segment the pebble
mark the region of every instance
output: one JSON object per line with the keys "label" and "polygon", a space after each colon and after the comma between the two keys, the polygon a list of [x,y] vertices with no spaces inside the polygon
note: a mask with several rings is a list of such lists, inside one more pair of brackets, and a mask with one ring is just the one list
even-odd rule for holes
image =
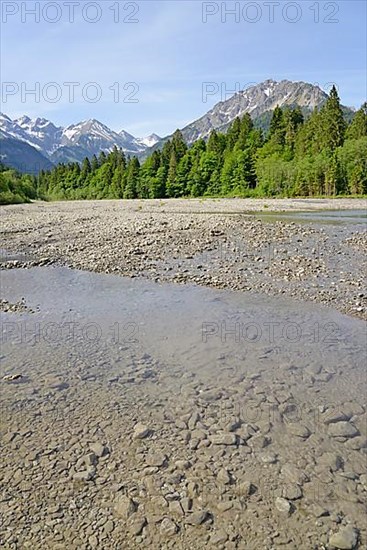
{"label": "pebble", "polygon": [[88,470],[80,472],[75,472],[73,475],[73,479],[76,481],[89,481],[93,479],[95,474],[94,470]]}
{"label": "pebble", "polygon": [[289,500],[296,500],[301,498],[303,493],[302,494],[302,490],[300,486],[294,483],[292,484],[287,484],[283,489],[282,494],[283,492],[283,497]]}
{"label": "pebble", "polygon": [[136,424],[134,428],[133,439],[137,440],[146,438],[151,433],[151,429],[147,426],[146,425],[139,422],[139,423]]}
{"label": "pebble", "polygon": [[159,467],[163,466],[166,463],[167,459],[167,455],[164,454],[159,452],[152,452],[147,455],[146,459],[146,463],[148,466]]}
{"label": "pebble", "polygon": [[108,454],[108,449],[102,444],[98,442],[94,443],[93,442],[90,446],[91,451],[98,457],[100,458],[107,454]]}
{"label": "pebble", "polygon": [[328,432],[331,437],[351,438],[359,435],[359,431],[357,429],[354,425],[347,421],[343,421],[335,423],[329,425]]}
{"label": "pebble", "polygon": [[293,435],[305,439],[309,437],[311,433],[309,429],[305,426],[301,424],[295,423],[291,423],[287,425],[287,431]]}
{"label": "pebble", "polygon": [[147,524],[147,521],[145,517],[141,517],[143,518],[133,518],[129,525],[129,531],[132,535],[137,536],[138,536],[142,533],[143,529]]}
{"label": "pebble", "polygon": [[237,441],[237,438],[235,434],[231,433],[224,433],[222,434],[217,434],[211,435],[210,434],[209,439],[213,445],[226,445],[224,446],[236,445]]}
{"label": "pebble", "polygon": [[231,477],[227,470],[225,468],[221,468],[218,473],[217,476],[217,478],[221,483],[226,484],[230,484],[231,480]]}
{"label": "pebble", "polygon": [[167,536],[170,537],[178,533],[179,529],[178,525],[171,519],[169,518],[164,518],[161,523],[160,526],[160,532],[163,536]]}
{"label": "pebble", "polygon": [[341,411],[327,411],[323,419],[324,424],[328,425],[330,424],[339,422],[344,421],[349,421],[350,417],[350,416]]}
{"label": "pebble", "polygon": [[115,510],[117,514],[123,518],[127,519],[129,517],[137,511],[137,505],[132,499],[125,495],[122,495],[116,500],[115,505]]}
{"label": "pebble", "polygon": [[103,531],[107,534],[109,534],[114,530],[115,526],[113,521],[112,520],[108,520],[104,525],[103,527]]}
{"label": "pebble", "polygon": [[218,531],[214,531],[210,538],[210,542],[216,547],[221,544],[222,544],[226,543],[229,537],[227,533],[223,530],[216,530]]}
{"label": "pebble", "polygon": [[184,511],[181,504],[178,500],[174,500],[170,502],[169,503],[169,510],[171,514],[179,516],[184,516]]}
{"label": "pebble", "polygon": [[237,485],[236,492],[238,496],[243,497],[249,497],[255,489],[253,484],[249,481],[242,481]]}
{"label": "pebble", "polygon": [[187,517],[186,522],[187,523],[191,525],[197,526],[200,525],[206,521],[209,516],[209,515],[208,511],[204,510],[205,511],[200,511],[194,512]]}
{"label": "pebble", "polygon": [[275,506],[278,511],[285,514],[290,514],[291,510],[291,503],[287,500],[286,499],[281,497],[277,497],[275,501]]}
{"label": "pebble", "polygon": [[356,547],[358,540],[358,531],[351,526],[341,528],[337,533],[330,536],[329,542],[330,546],[334,547],[341,550],[352,550]]}

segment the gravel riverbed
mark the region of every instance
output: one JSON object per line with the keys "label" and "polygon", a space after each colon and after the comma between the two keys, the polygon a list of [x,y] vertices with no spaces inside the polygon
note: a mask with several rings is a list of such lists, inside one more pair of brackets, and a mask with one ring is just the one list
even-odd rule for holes
{"label": "gravel riverbed", "polygon": [[[366,201],[253,201],[235,200],[120,201],[35,204],[2,207],[2,300],[0,306],[2,356],[0,376],[2,460],[0,475],[0,546],[7,550],[30,548],[60,550],[124,549],[235,550],[310,550],[361,549],[366,547],[367,475],[366,345],[364,320],[367,314],[364,276],[367,228],[351,214],[364,208]],[[304,219],[302,211],[337,208],[350,213],[351,221]],[[269,215],[269,210],[295,213],[296,219]]]}
{"label": "gravel riverbed", "polygon": [[347,210],[366,210],[366,200],[305,200],[287,199],[258,200],[222,199],[218,200],[119,201],[39,203],[3,207],[1,211],[3,248],[21,255],[3,263],[4,268],[37,266],[57,264],[94,272],[119,274],[131,277],[144,277],[157,281],[197,284],[222,289],[262,292],[273,295],[283,294],[332,306],[340,311],[362,318],[367,319],[367,295],[364,290],[365,284],[367,237],[366,224],[299,223],[285,220],[269,221],[256,212],[296,212],[340,209]]}

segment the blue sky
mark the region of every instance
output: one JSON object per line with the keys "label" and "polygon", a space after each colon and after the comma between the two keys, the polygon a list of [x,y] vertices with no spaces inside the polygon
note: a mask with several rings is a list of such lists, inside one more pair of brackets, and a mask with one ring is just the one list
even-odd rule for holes
{"label": "blue sky", "polygon": [[[46,117],[63,126],[89,118],[96,118],[118,132],[123,129],[139,137],[155,132],[163,136],[201,116],[220,100],[225,99],[219,90],[203,101],[203,83],[213,83],[212,89],[230,90],[261,82],[267,78],[297,80],[317,83],[324,89],[336,82],[343,104],[359,107],[366,97],[366,3],[362,0],[334,1],[308,1],[206,2],[185,0],[147,1],[130,2],[110,0],[91,2],[81,0],[71,7],[64,1],[19,2],[2,0],[2,111],[14,118],[23,114]],[[26,9],[39,12],[39,21]],[[36,89],[36,95],[26,94],[29,89]],[[74,101],[69,99],[74,85]]]}

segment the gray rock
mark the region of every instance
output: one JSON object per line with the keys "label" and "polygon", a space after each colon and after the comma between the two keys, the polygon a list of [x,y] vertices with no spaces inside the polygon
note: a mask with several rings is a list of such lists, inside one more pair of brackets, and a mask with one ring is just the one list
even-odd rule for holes
{"label": "gray rock", "polygon": [[305,439],[309,437],[311,432],[310,431],[307,427],[301,424],[295,423],[291,423],[287,425],[287,431],[293,435]]}
{"label": "gray rock", "polygon": [[354,425],[347,421],[343,421],[335,423],[329,425],[328,432],[331,437],[336,437],[351,438],[359,435],[359,431],[357,429]]}
{"label": "gray rock", "polygon": [[329,544],[333,547],[343,550],[351,550],[355,548],[357,544],[358,540],[358,531],[351,526],[347,526],[342,528],[336,533],[331,536],[329,540]]}
{"label": "gray rock", "polygon": [[350,415],[346,415],[343,411],[337,411],[333,410],[335,411],[328,411],[324,414],[323,419],[324,424],[328,425],[334,423],[340,422],[343,421],[347,421],[350,419]]}
{"label": "gray rock", "polygon": [[230,484],[231,480],[231,477],[227,470],[225,468],[221,468],[218,473],[217,476],[218,481],[219,481],[224,484]]}
{"label": "gray rock", "polygon": [[117,500],[115,504],[115,512],[121,517],[125,519],[129,518],[130,516],[136,512],[138,506],[137,505],[132,499],[125,495],[121,495]]}
{"label": "gray rock", "polygon": [[100,458],[101,457],[108,453],[108,449],[102,444],[98,442],[94,443],[93,442],[90,446],[91,451],[98,457]]}
{"label": "gray rock", "polygon": [[151,432],[150,428],[144,424],[140,422],[136,424],[134,428],[133,439],[137,440],[146,438]]}
{"label": "gray rock", "polygon": [[113,521],[112,520],[108,520],[104,525],[103,527],[103,531],[107,534],[109,534],[113,531],[115,526]]}
{"label": "gray rock", "polygon": [[159,453],[151,452],[153,453],[148,454],[146,458],[146,462],[148,466],[158,467],[162,466],[166,463],[167,459],[166,455],[162,453],[157,452]]}
{"label": "gray rock", "polygon": [[76,481],[89,481],[93,479],[95,475],[95,470],[93,469],[89,469],[81,472],[75,472],[73,475],[73,479]]}
{"label": "gray rock", "polygon": [[221,434],[217,434],[211,435],[210,434],[209,439],[213,445],[225,445],[227,446],[232,445],[236,445],[237,441],[237,436],[233,433],[223,433]]}
{"label": "gray rock", "polygon": [[164,518],[161,523],[160,526],[160,531],[163,536],[167,536],[169,537],[175,535],[178,531],[179,530],[178,526],[172,519],[168,518]]}
{"label": "gray rock", "polygon": [[182,507],[180,502],[178,500],[174,500],[169,503],[169,510],[172,515],[183,516],[184,516],[184,511]]}
{"label": "gray rock", "polygon": [[147,525],[147,521],[145,517],[141,517],[139,518],[133,518],[129,526],[129,531],[132,535],[136,536],[140,535],[144,527]]}
{"label": "gray rock", "polygon": [[281,497],[277,497],[275,501],[275,506],[277,510],[281,513],[286,514],[290,514],[291,510],[291,503],[287,500],[286,499]]}
{"label": "gray rock", "polygon": [[200,525],[205,522],[209,515],[208,511],[197,511],[189,515],[186,521],[189,525],[193,525],[196,526]]}
{"label": "gray rock", "polygon": [[227,533],[223,530],[217,530],[211,535],[210,540],[211,544],[212,544],[216,547],[221,544],[225,544],[228,539],[229,538]]}
{"label": "gray rock", "polygon": [[283,488],[282,495],[283,497],[289,500],[296,500],[302,497],[302,490],[301,488],[298,484],[294,483],[290,483],[292,484],[288,484]]}

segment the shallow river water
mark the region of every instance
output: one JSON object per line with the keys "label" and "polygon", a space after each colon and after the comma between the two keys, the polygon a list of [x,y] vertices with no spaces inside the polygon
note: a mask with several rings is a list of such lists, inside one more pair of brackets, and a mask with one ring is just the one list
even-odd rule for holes
{"label": "shallow river water", "polygon": [[[24,298],[29,311],[22,313],[1,313],[2,328],[1,365],[1,430],[4,441],[4,464],[1,472],[3,521],[0,538],[4,548],[180,548],[245,548],[250,550],[280,548],[332,548],[330,537],[345,527],[354,529],[355,547],[365,547],[366,480],[366,323],[321,306],[255,294],[213,290],[192,286],[160,285],[145,281],[51,267],[2,271],[1,282],[3,296],[13,304]],[[150,432],[138,437],[136,426],[140,421]],[[117,504],[121,498],[132,499],[132,508]],[[95,443],[105,447],[101,457],[93,451]],[[202,521],[192,518],[200,512],[207,515]]]}

